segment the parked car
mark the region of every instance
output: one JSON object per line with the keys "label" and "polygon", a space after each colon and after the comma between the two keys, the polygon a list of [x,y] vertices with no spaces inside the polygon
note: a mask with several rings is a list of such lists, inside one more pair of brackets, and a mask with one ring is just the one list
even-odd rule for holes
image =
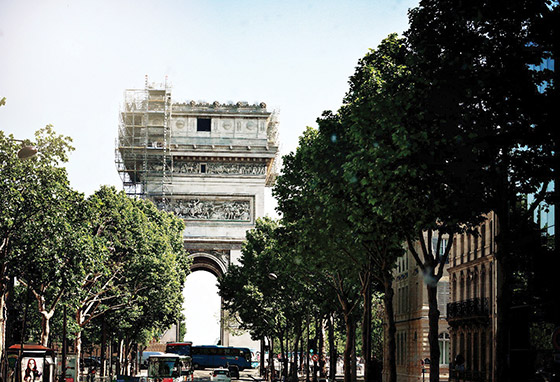
{"label": "parked car", "polygon": [[239,379],[240,377],[240,373],[238,365],[228,365],[228,369],[230,374],[230,377],[233,379]]}
{"label": "parked car", "polygon": [[219,369],[215,369],[210,373],[211,377],[211,381],[227,382],[231,382],[231,379],[230,374],[228,369],[220,368]]}

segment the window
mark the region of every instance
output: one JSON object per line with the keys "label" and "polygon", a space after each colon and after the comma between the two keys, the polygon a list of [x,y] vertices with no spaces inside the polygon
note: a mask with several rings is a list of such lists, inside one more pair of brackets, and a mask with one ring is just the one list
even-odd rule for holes
{"label": "window", "polygon": [[438,337],[438,341],[440,353],[440,357],[439,361],[440,365],[449,364],[450,356],[450,338],[449,333],[441,333]]}
{"label": "window", "polygon": [[467,261],[470,261],[471,259],[471,235],[469,234],[468,233],[466,237],[467,245]]}
{"label": "window", "polygon": [[474,254],[473,258],[476,259],[478,256],[478,244],[479,240],[480,232],[477,228],[476,230],[476,234],[473,236],[474,246]]}
{"label": "window", "polygon": [[465,279],[463,271],[461,271],[460,280],[460,300],[463,301],[465,300],[465,294],[464,296],[465,288]]}
{"label": "window", "polygon": [[485,256],[486,252],[485,253],[486,239],[486,222],[484,222],[481,228],[481,256]]}
{"label": "window", "polygon": [[207,165],[203,163],[203,164],[200,165],[200,172],[202,173],[206,173],[207,167]]}
{"label": "window", "polygon": [[481,278],[480,287],[481,287],[480,291],[480,295],[483,300],[486,296],[486,271],[484,265],[481,270]]}
{"label": "window", "polygon": [[456,266],[457,264],[457,240],[455,236],[453,239],[452,251],[453,255],[453,266]]}
{"label": "window", "polygon": [[478,271],[475,267],[475,269],[473,277],[473,298],[477,298],[478,296],[479,289],[478,280]]}
{"label": "window", "polygon": [[406,364],[407,356],[407,333],[405,332],[398,332],[396,335],[396,361],[397,365],[404,365]]}
{"label": "window", "polygon": [[460,239],[460,243],[461,251],[460,249],[461,257],[461,264],[464,263],[465,245],[464,241],[465,237],[464,234],[462,234]]}
{"label": "window", "polygon": [[210,132],[211,130],[211,119],[209,118],[197,118],[197,131],[201,131]]}

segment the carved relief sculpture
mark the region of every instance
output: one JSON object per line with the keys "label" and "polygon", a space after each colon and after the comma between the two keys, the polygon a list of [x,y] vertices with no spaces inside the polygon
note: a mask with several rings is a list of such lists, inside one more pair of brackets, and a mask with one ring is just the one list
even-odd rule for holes
{"label": "carved relief sculpture", "polygon": [[158,209],[172,213],[181,218],[187,220],[235,221],[251,222],[251,210],[250,201],[246,200],[234,201],[223,201],[192,199],[173,199],[168,202],[161,199],[154,199]]}

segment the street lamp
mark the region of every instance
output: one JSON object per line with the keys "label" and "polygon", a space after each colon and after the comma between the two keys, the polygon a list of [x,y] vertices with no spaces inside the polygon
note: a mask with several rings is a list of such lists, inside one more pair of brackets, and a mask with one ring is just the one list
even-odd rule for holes
{"label": "street lamp", "polygon": [[16,139],[11,139],[14,141],[22,143],[22,147],[18,152],[17,154],[18,158],[23,160],[26,159],[30,158],[36,155],[38,152],[37,148],[31,145],[25,144],[27,141]]}
{"label": "street lamp", "polygon": [[36,155],[38,151],[34,146],[23,146],[18,152],[18,158],[21,159],[25,159],[30,158]]}

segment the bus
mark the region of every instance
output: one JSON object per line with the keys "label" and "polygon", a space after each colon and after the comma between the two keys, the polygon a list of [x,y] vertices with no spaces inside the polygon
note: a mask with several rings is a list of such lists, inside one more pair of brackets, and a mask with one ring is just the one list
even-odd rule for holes
{"label": "bus", "polygon": [[228,347],[212,345],[193,345],[192,342],[172,342],[167,344],[166,349],[167,353],[192,356],[193,369],[216,368],[223,367],[227,368],[228,365],[237,365],[240,370],[248,369],[252,369],[251,356],[251,351],[249,348],[235,347]]}
{"label": "bus", "polygon": [[148,382],[186,382],[193,373],[192,360],[190,356],[183,356],[176,354],[167,354],[150,355],[148,358]]}

